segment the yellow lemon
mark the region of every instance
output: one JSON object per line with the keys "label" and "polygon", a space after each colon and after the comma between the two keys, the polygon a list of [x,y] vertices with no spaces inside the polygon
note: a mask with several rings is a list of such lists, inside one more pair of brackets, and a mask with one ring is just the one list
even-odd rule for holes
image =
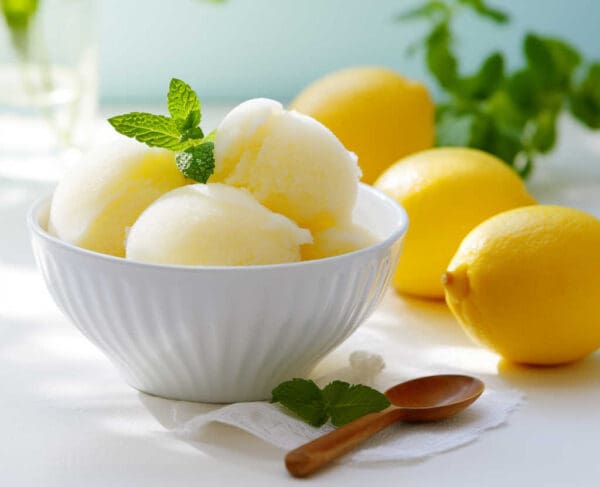
{"label": "yellow lemon", "polygon": [[291,104],[290,108],[311,116],[327,126],[341,141],[345,147],[358,155],[364,182],[371,183],[389,166],[400,158],[411,153],[431,147],[434,141],[434,105],[425,86],[402,77],[392,70],[380,67],[354,67],[333,73],[315,82],[302,91]]}
{"label": "yellow lemon", "polygon": [[496,157],[478,150],[465,148],[436,148],[411,155],[392,166],[377,181],[374,185],[403,205],[409,216],[409,227],[400,259],[393,281],[394,287],[399,291],[423,297],[443,298],[444,292],[441,283],[441,277],[461,241],[471,229],[491,216],[506,210],[535,203],[517,174]]}
{"label": "yellow lemon", "polygon": [[581,358],[600,347],[600,260],[597,255],[600,248],[600,220],[584,212],[564,207],[539,205],[511,210],[492,217],[477,227],[465,238],[444,275],[447,302],[455,315],[469,334],[509,360],[521,363],[550,365],[570,362]]}

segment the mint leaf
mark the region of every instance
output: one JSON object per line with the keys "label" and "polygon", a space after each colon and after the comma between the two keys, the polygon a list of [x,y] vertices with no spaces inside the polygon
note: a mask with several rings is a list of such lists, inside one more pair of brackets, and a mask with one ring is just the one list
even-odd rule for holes
{"label": "mint leaf", "polygon": [[514,127],[521,132],[529,117],[517,106],[511,98],[506,90],[506,85],[504,88],[497,91],[490,99],[486,100],[485,107],[485,111],[496,124],[503,126]]}
{"label": "mint leaf", "polygon": [[481,100],[486,99],[492,95],[500,86],[504,77],[504,59],[501,53],[497,52],[487,57],[483,62],[479,70],[474,75],[461,79],[458,85],[457,89],[463,97],[471,99]]}
{"label": "mint leaf", "polygon": [[534,149],[541,153],[547,153],[554,147],[556,140],[556,123],[557,113],[551,110],[544,110],[535,118],[535,130],[532,137],[531,144]]}
{"label": "mint leaf", "polygon": [[323,390],[323,395],[326,406],[328,410],[336,404],[339,400],[342,395],[350,388],[350,384],[343,381],[337,380],[327,385]]}
{"label": "mint leaf", "polygon": [[272,392],[272,402],[281,404],[296,415],[301,419],[311,425],[317,427],[322,426],[327,421],[328,417],[325,408],[325,404],[322,393],[318,386],[311,380],[300,379],[296,378],[278,385]]}
{"label": "mint leaf", "polygon": [[508,23],[509,17],[506,13],[502,11],[489,6],[485,4],[483,0],[459,0],[459,3],[469,7],[473,10],[480,15],[498,23]]}
{"label": "mint leaf", "polygon": [[436,145],[443,146],[473,147],[483,149],[487,142],[490,131],[490,121],[485,115],[476,112],[468,113],[463,113],[455,111],[452,107],[438,111],[436,126]]}
{"label": "mint leaf", "polygon": [[427,50],[426,59],[428,68],[442,87],[451,90],[454,86],[458,77],[458,64],[456,58],[451,50],[451,37],[448,22],[444,21],[437,25],[426,39]]}
{"label": "mint leaf", "polygon": [[180,132],[173,119],[164,116],[140,112],[132,112],[132,113],[116,116],[108,119],[109,123],[121,134],[131,137],[152,147],[160,147],[172,150],[181,150],[188,146],[180,141]]}
{"label": "mint leaf", "polygon": [[199,125],[201,114],[200,108],[201,104],[195,92],[183,81],[173,78],[170,83],[167,99],[168,107],[171,117],[140,112],[134,112],[113,117],[107,121],[121,134],[131,137],[152,147],[160,147],[172,150],[177,152],[175,159],[178,168],[186,177],[205,184],[213,173],[215,165],[214,152],[214,142],[216,131],[212,131],[206,138]]}
{"label": "mint leaf", "polygon": [[571,76],[581,60],[580,54],[571,46],[562,40],[546,37],[539,36],[532,33],[528,33],[524,41],[523,48],[528,64],[544,89],[556,89],[563,90],[569,87]]}
{"label": "mint leaf", "polygon": [[436,19],[440,21],[448,17],[450,13],[450,8],[443,2],[441,1],[431,0],[422,5],[406,11],[396,16],[396,20],[400,21],[420,19]]}
{"label": "mint leaf", "polygon": [[170,83],[169,90],[167,97],[168,110],[172,118],[180,122],[178,127],[182,133],[186,130],[195,128],[199,125],[201,118],[201,107],[199,99],[193,89],[187,84],[179,79],[173,78]]}
{"label": "mint leaf", "polygon": [[323,395],[326,399],[327,411],[331,417],[331,421],[334,426],[340,426],[355,420],[367,414],[383,410],[391,404],[385,395],[369,387],[362,385],[353,385],[340,381],[335,381],[327,386],[323,391]]}
{"label": "mint leaf", "polygon": [[279,402],[288,409],[306,422],[314,426],[322,426],[331,416],[331,421],[334,426],[340,426],[359,418],[367,414],[385,409],[391,404],[385,395],[369,387],[362,385],[351,385],[342,381],[335,381],[329,384],[321,391],[312,380],[294,379],[278,385],[272,392],[272,402]]}
{"label": "mint leaf", "polygon": [[[200,127],[195,127],[188,129],[182,129],[182,133],[180,137],[180,142],[185,142],[189,140],[199,140],[204,138],[204,134]],[[177,119],[176,122],[180,122]]]}
{"label": "mint leaf", "polygon": [[524,150],[524,145],[521,139],[521,131],[515,128],[503,126],[495,120],[490,129],[490,133],[488,141],[481,149],[485,150],[495,155],[504,161],[510,166],[514,166],[516,157]]}
{"label": "mint leaf", "polygon": [[201,145],[193,146],[176,154],[176,164],[180,171],[187,177],[201,183],[206,183],[210,176],[213,174],[215,165],[214,154],[214,142],[203,142]]}
{"label": "mint leaf", "polygon": [[570,108],[573,115],[587,126],[593,129],[600,129],[600,63],[594,63],[589,67],[587,72],[580,84],[575,89],[570,98]]}
{"label": "mint leaf", "polygon": [[527,69],[521,69],[510,76],[507,81],[506,86],[506,90],[512,100],[522,111],[533,112],[537,109],[538,104],[538,95],[540,88],[539,84],[531,70]]}
{"label": "mint leaf", "polygon": [[600,62],[589,66],[582,79],[577,70],[582,62],[582,56],[575,47],[561,39],[529,33],[523,37],[522,46],[525,64],[507,73],[502,53],[492,52],[482,62],[478,70],[469,76],[460,76],[459,64],[455,48],[456,42],[453,30],[457,16],[466,10],[499,23],[505,23],[510,19],[506,13],[489,5],[487,0],[424,0],[415,8],[400,15],[397,20],[427,20],[430,24],[428,34],[416,44],[411,45],[410,52],[415,52],[419,46],[424,48],[426,66],[441,88],[440,101],[436,103],[436,144],[473,147],[488,151],[502,159],[524,178],[532,172],[537,155],[551,151],[557,143],[557,120],[567,101],[572,114],[590,128],[600,129]]}
{"label": "mint leaf", "polygon": [[494,118],[490,114],[481,112],[457,112],[454,106],[441,107],[436,117],[436,145],[443,146],[474,147],[492,153],[504,161],[509,165],[513,165],[515,158],[523,149],[521,138],[522,129],[517,124],[521,122],[520,118],[516,125],[501,122],[504,116],[507,122],[515,122],[510,118],[512,115],[510,102],[505,105],[497,105],[496,110],[504,109],[508,113],[500,113],[496,112]]}

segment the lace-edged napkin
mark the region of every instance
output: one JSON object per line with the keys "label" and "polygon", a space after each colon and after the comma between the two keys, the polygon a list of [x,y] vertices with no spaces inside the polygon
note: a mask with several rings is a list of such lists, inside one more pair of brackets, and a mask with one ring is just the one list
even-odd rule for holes
{"label": "lace-edged napkin", "polygon": [[[478,401],[462,413],[450,419],[435,423],[415,424],[398,423],[384,430],[343,458],[341,462],[372,462],[398,460],[417,460],[464,445],[475,440],[486,431],[503,424],[524,398],[519,391],[487,389]],[[221,423],[241,429],[277,447],[287,450],[295,448],[330,431],[333,427],[328,424],[320,428],[311,427],[286,413],[281,406],[264,402],[237,403],[224,406],[197,405],[175,401],[159,400],[169,404],[172,430],[180,437],[188,441],[206,441],[202,435],[203,428],[210,423]],[[350,365],[315,380],[321,386],[335,379],[374,386],[383,391],[382,382],[393,385],[395,378],[390,375],[382,379],[381,373],[385,365],[382,356],[362,351],[352,352],[349,358]],[[397,378],[396,382],[401,382],[405,379]]]}

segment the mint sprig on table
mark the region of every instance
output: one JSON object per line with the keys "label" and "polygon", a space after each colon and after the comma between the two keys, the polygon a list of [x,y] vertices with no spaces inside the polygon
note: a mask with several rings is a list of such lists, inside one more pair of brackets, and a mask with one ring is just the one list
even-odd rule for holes
{"label": "mint sprig on table", "polygon": [[281,404],[303,421],[315,427],[323,426],[330,418],[334,427],[343,425],[370,413],[381,411],[391,404],[385,395],[369,387],[362,385],[354,385],[341,381],[334,381],[321,390],[314,381],[296,378],[278,385],[272,392],[272,402]]}
{"label": "mint sprig on table", "polygon": [[134,112],[109,118],[109,122],[119,133],[137,140],[151,147],[158,147],[168,149],[176,152],[176,162],[179,169],[185,176],[198,182],[205,183],[214,171],[215,164],[214,157],[214,143],[215,131],[205,136],[199,125],[201,120],[201,104],[197,95],[188,84],[180,80],[173,78],[170,83],[167,99],[167,104],[170,117],[142,112]]}
{"label": "mint sprig on table", "polygon": [[436,108],[436,146],[464,146],[477,148],[493,153],[510,165],[524,178],[532,172],[537,155],[551,152],[557,139],[557,118],[563,109],[568,109],[580,121],[592,129],[600,129],[600,63],[586,63],[576,48],[563,40],[529,33],[523,39],[524,65],[512,72],[506,69],[504,57],[500,52],[491,52],[473,73],[461,75],[452,23],[462,12],[469,10],[483,19],[505,25],[510,19],[506,13],[488,5],[485,0],[431,0],[399,16],[398,20],[424,20],[430,25],[424,38],[409,49],[414,52],[422,47],[426,65],[443,92]]}

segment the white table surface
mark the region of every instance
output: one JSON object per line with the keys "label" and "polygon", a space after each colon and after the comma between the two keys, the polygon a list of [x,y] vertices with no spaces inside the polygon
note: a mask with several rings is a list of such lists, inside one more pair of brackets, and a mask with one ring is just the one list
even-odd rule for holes
{"label": "white table surface", "polygon": [[[209,427],[202,442],[186,443],[170,434],[168,412],[163,401],[138,393],[125,384],[110,363],[62,316],[51,300],[33,263],[24,217],[31,202],[52,187],[45,183],[0,180],[0,486],[94,486],[296,485],[299,481],[289,478],[282,464],[283,452],[233,428],[219,425]],[[517,388],[527,393],[527,401],[502,427],[485,433],[480,439],[468,445],[420,462],[334,467],[311,479],[311,485],[477,486],[538,485],[543,487],[598,485],[600,470],[598,456],[600,433],[600,352],[572,366],[557,368],[520,368],[500,362],[499,358],[469,342],[442,303],[403,299],[390,292],[376,314],[363,325],[360,332],[336,352],[338,357],[357,346],[383,354],[390,372],[408,376],[419,375],[419,363],[441,370],[459,370],[482,377],[490,386]],[[561,203],[586,209],[600,216],[600,135],[587,132],[565,120],[565,134],[556,153],[541,163],[530,187],[541,202]],[[208,128],[223,114],[223,107],[208,107]]]}

